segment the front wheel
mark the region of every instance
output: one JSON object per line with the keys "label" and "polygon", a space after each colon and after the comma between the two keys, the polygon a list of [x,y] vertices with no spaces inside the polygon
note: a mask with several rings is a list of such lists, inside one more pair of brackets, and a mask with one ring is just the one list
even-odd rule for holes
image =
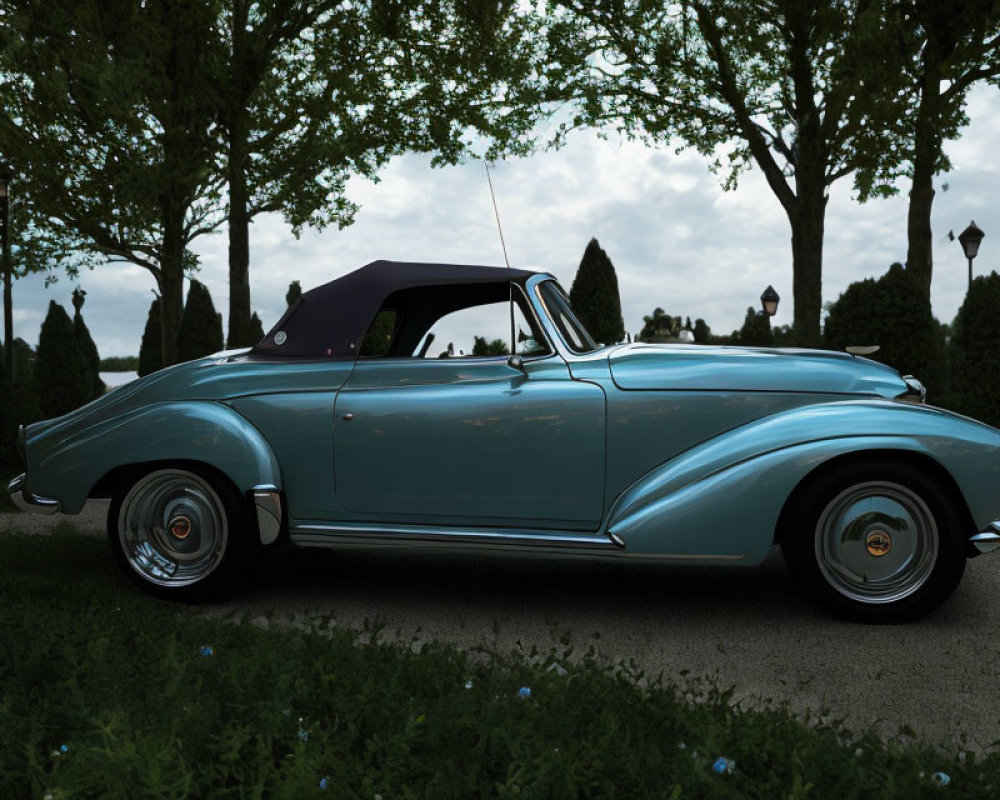
{"label": "front wheel", "polygon": [[876,460],[848,465],[824,475],[800,492],[793,500],[786,516],[781,546],[794,577],[809,592],[839,615],[863,622],[900,622],[915,619],[941,604],[957,586],[965,570],[965,545],[951,500],[934,482],[911,464]]}
{"label": "front wheel", "polygon": [[246,511],[237,491],[220,477],[210,477],[180,468],[167,468],[146,474],[113,499],[108,518],[108,531],[112,546],[125,571],[143,588],[158,596],[185,601],[201,600],[219,588],[233,571],[234,564],[242,554]]}

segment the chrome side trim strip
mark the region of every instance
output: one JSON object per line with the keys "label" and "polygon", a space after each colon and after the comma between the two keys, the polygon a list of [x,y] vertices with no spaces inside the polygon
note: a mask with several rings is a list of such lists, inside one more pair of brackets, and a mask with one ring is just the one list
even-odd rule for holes
{"label": "chrome side trim strip", "polygon": [[1000,549],[1000,535],[995,531],[1000,530],[1000,520],[990,524],[991,530],[985,531],[975,535],[970,538],[970,543],[975,546],[978,551],[983,554],[995,551]]}
{"label": "chrome side trim strip", "polygon": [[270,484],[259,484],[251,488],[255,506],[261,544],[266,546],[273,543],[279,536],[282,523],[282,506],[279,488]]}
{"label": "chrome side trim strip", "polygon": [[447,529],[416,526],[361,524],[305,524],[295,526],[292,532],[294,540],[304,543],[319,544],[340,540],[352,540],[373,543],[398,544],[428,543],[447,544],[473,544],[486,545],[605,550],[620,550],[625,546],[604,535],[571,533],[563,534],[542,531],[511,529],[506,531],[470,528]]}
{"label": "chrome side trim strip", "polygon": [[20,510],[29,513],[34,513],[46,515],[51,515],[59,512],[61,507],[60,501],[35,495],[30,492],[26,492],[24,488],[26,478],[24,473],[9,481],[7,489],[14,503]]}

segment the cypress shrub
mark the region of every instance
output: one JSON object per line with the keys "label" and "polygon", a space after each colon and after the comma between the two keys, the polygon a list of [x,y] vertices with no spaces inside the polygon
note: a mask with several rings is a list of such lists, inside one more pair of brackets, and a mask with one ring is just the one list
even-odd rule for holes
{"label": "cypress shrub", "polygon": [[249,332],[250,346],[255,345],[263,339],[265,335],[260,318],[255,311],[252,315],[250,322]]}
{"label": "cypress shrub", "polygon": [[92,382],[89,378],[87,362],[78,345],[74,324],[62,306],[50,300],[48,312],[41,328],[34,372],[34,381],[38,400],[41,410],[46,417],[60,416],[91,400]]}
{"label": "cypress shrub", "polygon": [[149,310],[145,327],[142,337],[139,356],[138,376],[141,377],[157,371],[162,368],[161,325],[160,318],[160,301],[158,297],[152,302]]}
{"label": "cypress shrub", "polygon": [[216,312],[208,289],[198,281],[192,280],[190,286],[178,333],[177,347],[179,362],[189,361],[224,350],[224,343],[221,315]]}
{"label": "cypress shrub", "polygon": [[761,311],[757,311],[752,307],[748,307],[743,325],[738,334],[738,340],[741,345],[750,346],[772,346],[774,343],[769,316]]}
{"label": "cypress shrub", "polygon": [[711,329],[703,319],[699,318],[695,320],[693,331],[696,343],[701,344],[707,344],[711,342],[712,338]]}
{"label": "cypress shrub", "polygon": [[613,264],[596,239],[592,238],[586,248],[569,294],[572,306],[583,325],[597,342],[611,344],[622,341],[625,336],[617,278]]}
{"label": "cypress shrub", "polygon": [[105,390],[105,386],[99,375],[100,369],[100,357],[96,346],[83,319],[81,311],[85,300],[86,292],[78,288],[73,291],[72,300],[75,311],[74,318],[74,326],[77,344],[84,358],[89,385],[88,400],[95,399],[103,394]]}
{"label": "cypress shrub", "polygon": [[825,345],[831,349],[841,350],[850,345],[879,345],[880,349],[870,357],[895,368],[902,374],[913,374],[927,386],[930,401],[940,403],[947,395],[947,375],[944,363],[944,344],[939,325],[932,315],[930,302],[910,273],[896,262],[880,279],[867,279],[852,284],[831,307],[824,328]]}
{"label": "cypress shrub", "polygon": [[995,426],[1000,425],[1000,398],[996,390],[996,381],[1000,379],[1000,352],[996,344],[1000,339],[1000,275],[992,271],[989,276],[981,276],[974,279],[952,327],[950,354],[954,406],[958,411]]}
{"label": "cypress shrub", "polygon": [[289,308],[301,297],[302,293],[300,282],[297,280],[290,283],[288,291],[286,294],[286,303]]}

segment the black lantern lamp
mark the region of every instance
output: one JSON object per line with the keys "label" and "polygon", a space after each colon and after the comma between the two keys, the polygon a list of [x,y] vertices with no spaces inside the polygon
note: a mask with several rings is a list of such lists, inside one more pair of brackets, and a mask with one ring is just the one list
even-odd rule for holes
{"label": "black lantern lamp", "polygon": [[760,298],[763,311],[766,315],[772,317],[776,314],[780,298],[772,286],[769,284],[762,294]]}
{"label": "black lantern lamp", "polygon": [[972,276],[972,265],[973,259],[977,256],[979,248],[985,234],[972,220],[969,225],[958,237],[959,241],[968,260],[969,285],[971,288]]}

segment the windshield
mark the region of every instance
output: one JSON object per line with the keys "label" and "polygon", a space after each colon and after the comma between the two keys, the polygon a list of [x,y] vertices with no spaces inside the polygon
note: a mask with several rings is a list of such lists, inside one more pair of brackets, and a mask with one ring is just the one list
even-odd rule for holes
{"label": "windshield", "polygon": [[556,326],[565,344],[573,351],[579,353],[584,353],[596,350],[599,346],[593,339],[573,312],[566,294],[556,281],[547,280],[539,284],[538,288],[547,313]]}

